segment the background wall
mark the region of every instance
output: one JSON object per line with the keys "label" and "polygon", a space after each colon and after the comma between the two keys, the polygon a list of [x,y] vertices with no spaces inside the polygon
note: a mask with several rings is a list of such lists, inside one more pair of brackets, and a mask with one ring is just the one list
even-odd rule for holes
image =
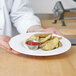
{"label": "background wall", "polygon": [[48,14],[52,13],[52,10],[56,2],[57,1],[62,1],[63,5],[65,9],[68,8],[76,8],[76,2],[74,2],[74,0],[30,0],[34,11],[36,12],[34,13],[41,14]]}

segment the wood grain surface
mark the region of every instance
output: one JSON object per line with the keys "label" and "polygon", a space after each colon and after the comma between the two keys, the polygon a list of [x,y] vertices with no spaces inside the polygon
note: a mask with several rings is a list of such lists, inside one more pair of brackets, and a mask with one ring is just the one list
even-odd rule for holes
{"label": "wood grain surface", "polygon": [[[67,52],[63,54],[57,56],[41,57],[30,56],[19,54],[21,55],[15,55],[10,52],[8,52],[5,50],[1,48],[0,49],[0,76],[76,76],[76,46],[72,46],[72,48]],[[69,26],[63,27],[58,23],[57,24],[59,25],[52,25],[51,22],[53,21],[47,20],[43,20],[42,23],[42,25],[44,28],[51,27],[55,26],[56,27],[60,30],[61,28],[61,30],[64,34],[69,36],[69,34],[72,38],[73,34],[75,37],[76,33],[75,34],[76,30],[75,32],[76,26],[76,23],[73,28],[73,26],[68,23],[70,22],[66,23],[70,25],[67,25]],[[73,31],[69,32],[71,33],[67,32],[68,30],[68,29]],[[73,22],[72,24],[74,24]],[[65,31],[66,29],[66,33]],[[62,30],[63,29],[65,30]]]}
{"label": "wood grain surface", "polygon": [[30,56],[24,55],[20,54],[22,55],[15,55],[11,53],[7,52],[7,51],[0,48],[0,76],[76,76],[76,46],[72,46],[72,48],[67,52],[63,54],[57,56],[41,57]]}

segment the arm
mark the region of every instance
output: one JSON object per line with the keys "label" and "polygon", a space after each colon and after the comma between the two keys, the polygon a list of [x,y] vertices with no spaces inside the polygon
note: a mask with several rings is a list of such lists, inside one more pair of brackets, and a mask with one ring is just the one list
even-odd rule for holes
{"label": "arm", "polygon": [[[23,33],[27,32],[27,30],[28,28],[30,32],[33,31],[34,31],[32,27],[36,25],[38,25],[38,28],[41,24],[40,25],[40,20],[35,16],[29,3],[28,0],[14,0],[13,5],[10,12],[10,17],[13,24],[17,29],[19,33]],[[9,41],[11,38],[12,37],[4,36],[0,36],[0,47],[1,47],[15,54],[20,54],[20,53],[13,50],[9,45]],[[29,29],[32,28],[31,30]]]}
{"label": "arm", "polygon": [[41,24],[39,19],[37,19],[39,18],[35,16],[29,2],[29,0],[14,0],[13,6],[11,10],[10,16],[11,18],[11,20],[13,24],[17,29],[19,33],[26,33],[27,32],[27,28],[28,29],[31,27],[36,25],[40,27]]}
{"label": "arm", "polygon": [[[40,26],[41,24],[40,25],[40,20],[34,15],[32,10],[30,6],[29,7],[29,3],[25,2],[27,3],[23,3],[22,6],[19,1],[22,1],[20,2],[25,1],[29,1],[27,0],[13,0],[15,1],[12,8],[10,15],[12,22],[19,32],[19,33],[32,32],[39,32],[37,31],[44,32],[48,32],[57,34],[62,35],[57,29],[51,28],[44,29]],[[0,47],[1,47],[15,54],[19,54],[19,52],[17,52],[12,49],[11,48],[9,45],[9,41],[11,38],[12,37],[4,36],[0,36]]]}

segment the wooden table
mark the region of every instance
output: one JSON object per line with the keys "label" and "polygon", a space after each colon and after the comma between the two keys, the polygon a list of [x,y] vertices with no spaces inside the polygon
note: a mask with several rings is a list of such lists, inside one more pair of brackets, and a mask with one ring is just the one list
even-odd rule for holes
{"label": "wooden table", "polygon": [[67,52],[63,54],[57,56],[43,57],[25,56],[27,55],[15,55],[4,50],[0,48],[0,76],[76,76],[76,46],[72,46],[72,48]]}
{"label": "wooden table", "polygon": [[30,56],[24,55],[20,54],[22,55],[15,55],[6,51],[6,50],[0,48],[0,76],[76,76],[76,46],[72,46],[72,48],[67,52],[63,54],[57,56],[41,57]]}

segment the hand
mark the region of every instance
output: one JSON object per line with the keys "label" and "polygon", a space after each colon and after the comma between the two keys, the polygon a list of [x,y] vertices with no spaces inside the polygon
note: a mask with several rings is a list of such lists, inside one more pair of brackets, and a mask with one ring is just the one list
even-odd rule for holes
{"label": "hand", "polygon": [[55,28],[46,28],[48,29],[43,29],[39,31],[42,32],[49,32],[50,33],[59,35],[64,36],[60,31]]}
{"label": "hand", "polygon": [[12,38],[8,36],[0,36],[0,47],[9,51],[15,54],[19,54],[21,53],[17,52],[10,47],[9,44],[9,40]]}
{"label": "hand", "polygon": [[30,27],[27,32],[47,32],[60,35],[63,36],[64,36],[60,31],[55,28],[49,28],[45,29],[38,25],[33,25],[35,26]]}

